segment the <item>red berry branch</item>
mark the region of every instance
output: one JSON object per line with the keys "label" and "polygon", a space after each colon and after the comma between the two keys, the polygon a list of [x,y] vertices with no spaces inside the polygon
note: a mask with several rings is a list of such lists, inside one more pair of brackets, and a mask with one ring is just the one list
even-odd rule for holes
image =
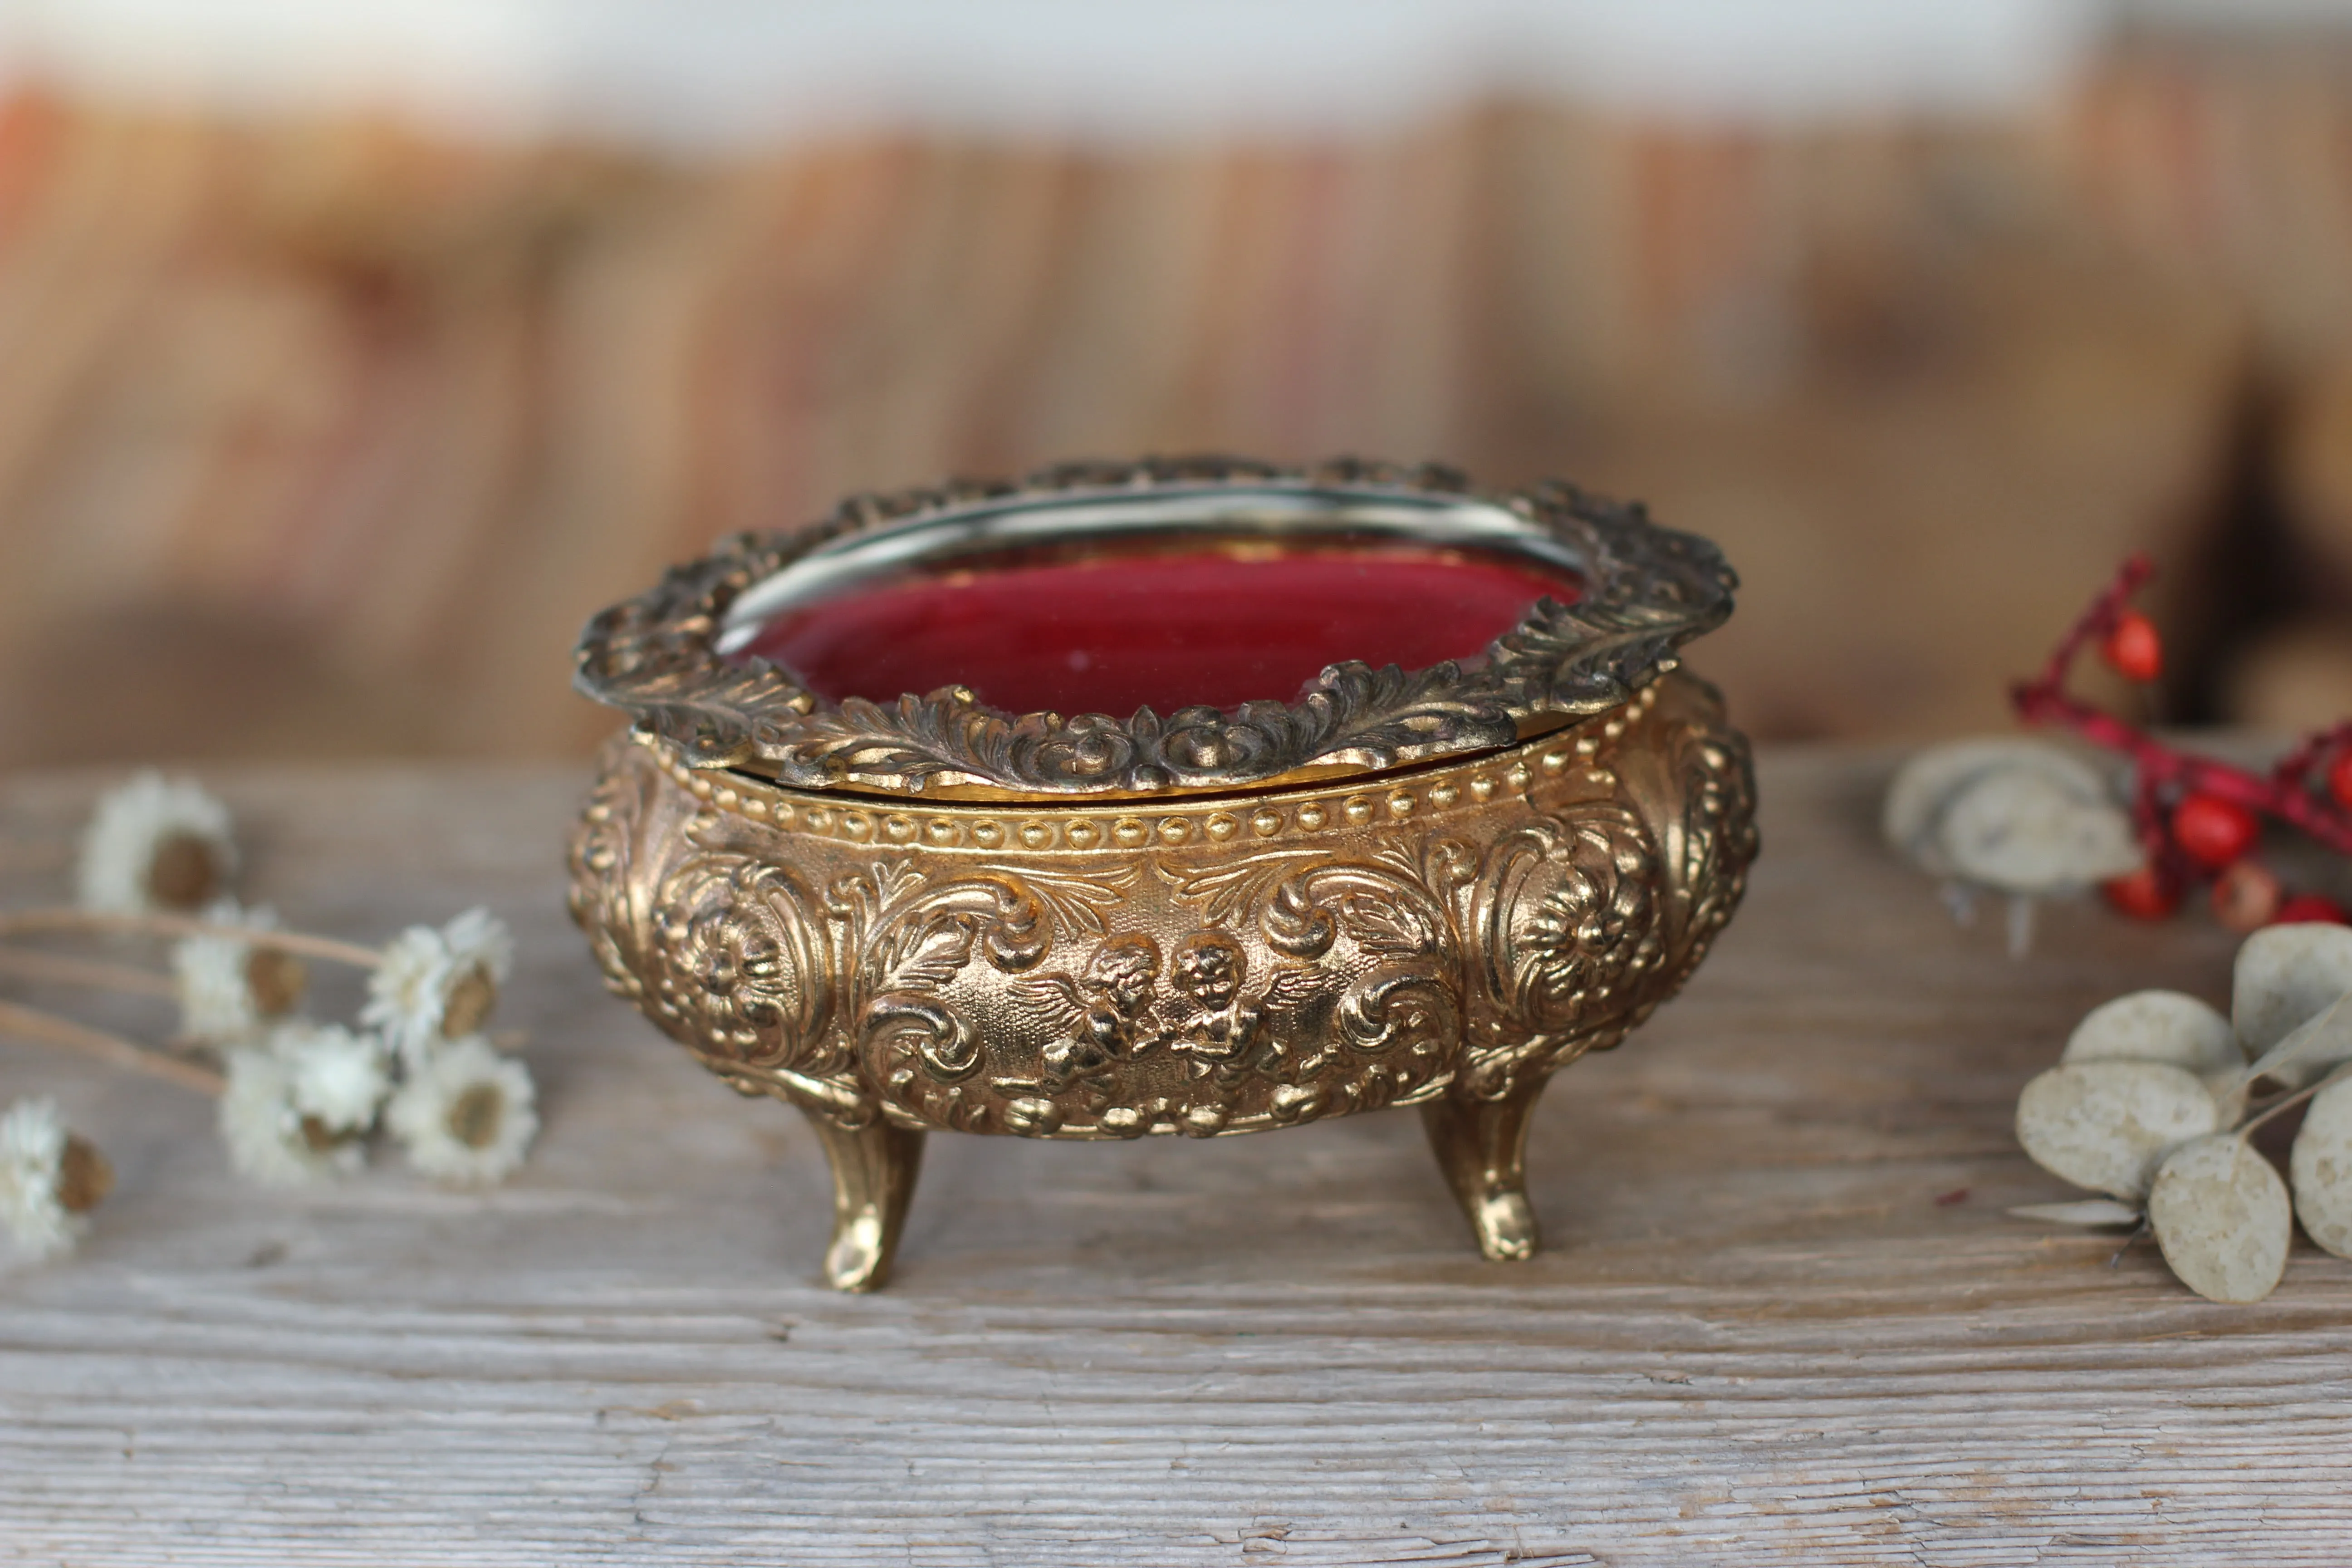
{"label": "red berry branch", "polygon": [[2347,920],[2344,909],[2316,894],[2283,898],[2275,878],[2252,858],[2264,816],[2282,821],[2337,853],[2352,857],[2352,720],[2305,736],[2266,775],[2176,750],[2143,731],[2066,693],[2063,684],[2083,647],[2096,642],[2105,661],[2128,679],[2146,684],[2162,673],[2162,643],[2153,623],[2129,602],[2154,572],[2144,554],[2130,558],[2060,641],[2039,677],[2012,687],[2011,704],[2025,723],[2063,727],[2130,759],[2135,770],[2133,817],[2148,858],[2140,870],[2105,886],[2109,900],[2126,913],[2153,920],[2172,912],[2189,881],[2216,877],[2216,908],[2232,924],[2257,925],[2281,920]]}

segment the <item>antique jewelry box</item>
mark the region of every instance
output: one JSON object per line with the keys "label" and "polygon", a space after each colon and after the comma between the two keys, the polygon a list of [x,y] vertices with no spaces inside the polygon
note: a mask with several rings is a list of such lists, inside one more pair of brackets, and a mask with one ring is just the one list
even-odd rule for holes
{"label": "antique jewelry box", "polygon": [[1549,1075],[1587,1051],[1613,1046],[1685,981],[1736,906],[1756,847],[1748,752],[1711,689],[1676,669],[1676,648],[1729,615],[1735,580],[1712,545],[1561,484],[1486,496],[1449,470],[1339,462],[1305,471],[1218,460],[1062,467],[1023,480],[854,499],[812,531],[739,537],[592,621],[578,648],[578,684],[635,721],[611,748],[572,846],[572,908],[611,985],[736,1088],[801,1106],[823,1136],[836,1184],[831,1281],[867,1289],[887,1273],[929,1130],[1081,1140],[1240,1134],[1387,1106],[1419,1106],[1434,1152],[1486,1257],[1527,1258],[1538,1243],[1521,1171],[1531,1111]]}

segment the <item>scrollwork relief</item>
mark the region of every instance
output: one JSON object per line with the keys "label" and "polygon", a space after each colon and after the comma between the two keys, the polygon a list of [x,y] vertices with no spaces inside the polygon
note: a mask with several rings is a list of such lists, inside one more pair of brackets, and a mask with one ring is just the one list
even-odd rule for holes
{"label": "scrollwork relief", "polygon": [[569,853],[571,881],[567,898],[569,910],[588,939],[592,953],[607,990],[635,1002],[644,994],[637,943],[640,924],[635,870],[640,824],[661,784],[657,772],[643,765],[636,748],[623,742],[605,748],[604,770],[585,804],[572,837]]}
{"label": "scrollwork relief", "polygon": [[1760,848],[1755,819],[1755,784],[1748,745],[1738,733],[1697,724],[1685,724],[1675,738],[1674,753],[1677,763],[1683,806],[1685,855],[1677,886],[1691,906],[1673,984],[1677,986],[1696,969],[1744,895],[1748,869]]}
{"label": "scrollwork relief", "polygon": [[1276,971],[1255,999],[1244,993],[1248,949],[1232,937],[1197,939],[1190,981],[1181,974],[1173,1006],[1180,1032],[1190,1030],[1195,1063],[1213,1062],[1223,1085],[1254,1070],[1272,1081],[1266,1113],[1276,1121],[1303,1120],[1333,1107],[1370,1108],[1443,1076],[1461,1041],[1460,942],[1444,897],[1426,881],[1419,857],[1404,846],[1391,846],[1361,861],[1297,853],[1270,854],[1173,879],[1176,898],[1198,903],[1208,920],[1255,932]]}
{"label": "scrollwork relief", "polygon": [[1162,954],[1151,936],[1138,932],[1106,939],[1095,950],[1081,974],[1053,973],[1017,984],[1014,992],[1047,1019],[1051,1037],[1040,1053],[1042,1073],[1035,1079],[999,1078],[993,1083],[1002,1091],[1040,1093],[1051,1099],[1078,1088],[1092,1110],[1107,1109],[1118,1092],[1118,1073],[1121,1065],[1159,1043],[1160,1036],[1155,1005]]}
{"label": "scrollwork relief", "polygon": [[1646,767],[1616,766],[1606,753],[1549,770],[1512,797],[1457,795],[1464,808],[1320,842],[1059,847],[953,856],[885,855],[694,802],[636,746],[612,761],[574,835],[572,901],[607,978],[734,1082],[821,1103],[845,1121],[884,1113],[901,1124],[1073,1137],[1214,1132],[1304,1121],[1444,1092],[1501,1099],[1584,1051],[1614,1043],[1685,976],[1737,901],[1754,844],[1746,752],[1703,705],[1676,700],[1645,723]]}

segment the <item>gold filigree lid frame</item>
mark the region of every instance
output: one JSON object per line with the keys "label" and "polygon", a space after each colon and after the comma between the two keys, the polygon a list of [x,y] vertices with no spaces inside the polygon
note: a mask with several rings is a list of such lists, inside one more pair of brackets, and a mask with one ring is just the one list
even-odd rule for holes
{"label": "gold filigree lid frame", "polygon": [[[1457,470],[1339,460],[1297,469],[1224,458],[1056,466],[1014,482],[967,482],[847,500],[821,525],[798,532],[741,534],[591,620],[576,649],[578,689],[624,711],[691,768],[742,770],[794,788],[959,798],[1116,798],[1286,785],[1495,749],[1620,705],[1676,664],[1675,648],[1727,618],[1738,580],[1710,542],[1653,525],[1640,504],[1610,501],[1554,480],[1518,492],[1480,493]],[[1576,573],[1583,590],[1572,603],[1544,596],[1480,658],[1412,669],[1332,663],[1294,698],[1128,715],[1003,712],[959,685],[886,701],[822,700],[776,663],[729,655],[744,619],[783,577],[852,574],[914,542],[1018,537],[1025,529],[1181,527],[1188,505],[1230,527],[1237,516],[1302,517],[1443,543],[1466,542]]]}

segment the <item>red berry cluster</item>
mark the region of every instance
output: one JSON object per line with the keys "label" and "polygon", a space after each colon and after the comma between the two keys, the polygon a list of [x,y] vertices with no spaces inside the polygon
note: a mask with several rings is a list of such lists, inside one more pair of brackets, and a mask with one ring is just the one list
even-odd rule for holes
{"label": "red berry cluster", "polygon": [[2352,922],[2343,906],[2316,893],[2290,894],[2256,854],[2266,816],[2300,830],[2339,854],[2352,855],[2352,721],[2308,736],[2265,776],[2181,752],[2064,693],[2064,676],[2082,647],[2095,640],[2107,664],[2131,680],[2147,683],[2161,676],[2162,639],[2153,623],[2127,601],[2153,570],[2145,557],[2134,557],[2063,639],[2041,676],[2012,689],[2012,703],[2026,722],[2061,725],[2131,759],[2136,770],[2134,816],[2148,858],[2139,870],[2106,884],[2103,891],[2113,907],[2137,919],[2157,920],[2171,915],[2194,882],[2210,879],[2215,913],[2238,931],[2292,921]]}

